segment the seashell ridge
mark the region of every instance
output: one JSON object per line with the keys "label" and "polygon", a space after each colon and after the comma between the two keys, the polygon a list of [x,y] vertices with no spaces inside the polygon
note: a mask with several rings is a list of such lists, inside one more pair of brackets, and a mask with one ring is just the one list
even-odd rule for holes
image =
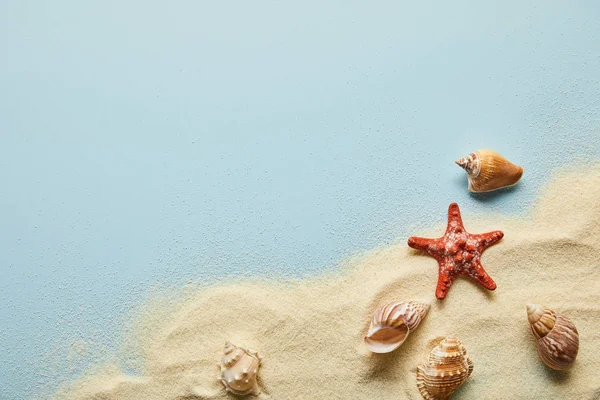
{"label": "seashell ridge", "polygon": [[219,365],[221,372],[218,379],[224,386],[227,391],[237,395],[246,395],[251,394],[258,395],[260,391],[257,380],[258,369],[261,361],[261,356],[257,353],[241,347],[236,346],[229,342],[226,342],[223,355]]}
{"label": "seashell ridge", "polygon": [[376,310],[373,316],[367,333],[364,339],[366,345],[369,350],[375,353],[388,353],[398,348],[407,338],[410,332],[416,329],[429,310],[430,304],[411,301],[405,302],[391,302]]}
{"label": "seashell ridge", "polygon": [[521,179],[523,172],[523,168],[512,163],[496,152],[488,149],[481,149],[456,161],[468,174],[469,183],[468,190],[471,192],[486,192],[514,185]]}
{"label": "seashell ridge", "polygon": [[534,304],[527,304],[527,310],[528,320],[531,326],[532,332],[536,339],[536,347],[539,358],[549,367],[556,370],[565,370],[571,368],[574,364],[579,348],[579,337],[578,332],[574,324],[565,316],[559,314],[547,308]]}
{"label": "seashell ridge", "polygon": [[471,374],[473,370],[473,362],[467,355],[466,349],[457,338],[453,336],[449,336],[444,339],[430,352],[427,363],[417,366],[417,386],[422,397],[428,400],[446,400],[458,387],[462,385]]}

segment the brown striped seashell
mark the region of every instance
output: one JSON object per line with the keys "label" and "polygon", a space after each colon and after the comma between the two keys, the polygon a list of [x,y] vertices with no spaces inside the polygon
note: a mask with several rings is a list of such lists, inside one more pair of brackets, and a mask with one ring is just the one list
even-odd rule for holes
{"label": "brown striped seashell", "polygon": [[471,192],[487,192],[514,185],[521,179],[523,172],[523,168],[510,162],[499,154],[494,151],[487,149],[481,149],[473,153],[456,161],[457,164],[467,171],[469,183],[468,190]]}
{"label": "brown striped seashell", "polygon": [[237,395],[246,395],[251,394],[258,395],[260,391],[257,380],[257,375],[261,360],[261,356],[257,353],[234,345],[229,342],[226,342],[223,356],[219,365],[221,372],[218,380],[224,385],[226,390]]}
{"label": "brown striped seashell", "polygon": [[579,338],[577,329],[571,321],[566,317],[556,313],[550,309],[533,304],[527,304],[527,313],[532,332],[537,339],[536,344],[538,356],[549,367],[556,370],[565,370],[571,368],[575,361],[579,347]]}
{"label": "brown striped seashell", "polygon": [[473,362],[467,355],[466,349],[457,338],[453,336],[448,336],[443,341],[431,351],[427,363],[417,366],[417,386],[422,396],[427,400],[446,400],[458,387],[462,385],[471,374],[473,370]]}
{"label": "brown striped seashell", "polygon": [[380,308],[374,313],[367,333],[364,339],[365,343],[369,350],[375,353],[388,353],[398,348],[407,338],[410,332],[417,328],[429,309],[430,304],[411,301],[405,302],[391,302]]}

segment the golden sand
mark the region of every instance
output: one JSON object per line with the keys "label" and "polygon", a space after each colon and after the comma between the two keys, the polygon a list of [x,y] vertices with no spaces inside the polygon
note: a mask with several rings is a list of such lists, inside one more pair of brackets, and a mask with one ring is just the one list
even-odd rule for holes
{"label": "golden sand", "polygon": [[[182,289],[179,294],[156,298],[144,306],[128,335],[126,348],[141,355],[143,376],[127,376],[115,365],[100,366],[93,372],[62,388],[55,399],[154,400],[232,399],[217,381],[217,364],[226,340],[259,351],[264,357],[260,372],[261,395],[256,399],[296,400],[337,399],[421,399],[416,386],[416,366],[425,361],[429,350],[445,335],[455,334],[465,345],[474,363],[474,373],[452,398],[477,399],[600,399],[600,165],[588,168],[586,174],[570,171],[559,173],[543,192],[537,207],[522,218],[490,214],[478,219],[462,208],[464,224],[469,232],[476,233],[499,229],[505,232],[504,239],[484,253],[482,264],[497,283],[497,291],[489,292],[467,277],[456,280],[444,301],[435,300],[434,294],[437,277],[437,261],[408,248],[404,237],[397,244],[375,250],[345,263],[337,272],[301,281],[250,281],[221,284],[202,289]],[[550,371],[538,358],[526,315],[526,302],[542,304],[568,316],[577,326],[580,336],[580,351],[575,366],[567,372]],[[387,354],[370,354],[362,343],[373,310],[389,301],[409,299],[432,302],[430,312],[419,327],[397,351]],[[446,227],[439,226],[427,232],[411,232],[419,236],[440,237]]]}

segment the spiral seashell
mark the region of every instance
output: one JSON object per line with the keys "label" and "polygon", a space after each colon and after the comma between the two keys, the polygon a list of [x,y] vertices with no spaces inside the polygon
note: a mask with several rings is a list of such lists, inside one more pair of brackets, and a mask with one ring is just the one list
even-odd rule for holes
{"label": "spiral seashell", "polygon": [[556,370],[566,370],[573,366],[579,349],[579,338],[577,329],[571,321],[566,317],[556,313],[550,309],[533,304],[527,304],[527,310],[528,320],[531,326],[532,331],[537,340],[536,344],[538,356],[549,367]]}
{"label": "spiral seashell", "polygon": [[413,301],[405,302],[391,302],[380,308],[374,314],[368,332],[364,339],[365,343],[369,350],[375,353],[388,353],[398,348],[407,338],[410,332],[417,328],[429,309],[430,305],[426,303],[421,303]]}
{"label": "spiral seashell", "polygon": [[521,179],[523,172],[523,168],[510,162],[499,154],[489,149],[481,149],[473,153],[456,161],[457,164],[467,171],[469,183],[468,190],[471,192],[486,192],[514,185]]}
{"label": "spiral seashell", "polygon": [[417,366],[417,386],[422,396],[427,400],[446,400],[458,387],[462,385],[471,374],[473,370],[473,362],[467,355],[466,349],[457,338],[453,336],[448,336],[443,341],[431,351],[427,363]]}
{"label": "spiral seashell", "polygon": [[223,356],[219,365],[221,372],[218,380],[224,385],[226,390],[236,395],[259,394],[260,392],[257,381],[257,374],[261,359],[259,354],[243,348],[234,345],[229,342],[226,342]]}

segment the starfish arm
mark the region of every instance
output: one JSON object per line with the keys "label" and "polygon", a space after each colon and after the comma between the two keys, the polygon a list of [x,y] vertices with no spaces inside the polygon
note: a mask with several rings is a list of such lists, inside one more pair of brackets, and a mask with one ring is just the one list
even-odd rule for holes
{"label": "starfish arm", "polygon": [[424,251],[432,255],[433,255],[432,250],[433,248],[437,247],[437,243],[438,239],[434,239],[417,237],[408,237],[408,245],[412,248],[419,250]]}
{"label": "starfish arm", "polygon": [[471,237],[477,241],[478,245],[484,249],[494,244],[503,238],[504,235],[502,231],[497,230],[490,232],[478,234],[471,234]]}
{"label": "starfish arm", "polygon": [[479,234],[471,234],[466,232],[462,220],[459,207],[456,203],[451,203],[448,209],[448,223],[446,231],[443,237],[437,239],[414,237],[408,238],[408,245],[412,248],[426,252],[437,260],[439,264],[438,281],[436,289],[436,298],[444,299],[456,276],[466,274],[470,276],[487,289],[492,290],[496,289],[496,284],[481,265],[480,260],[481,255],[486,248],[499,241],[503,236],[502,231],[496,231]]}
{"label": "starfish arm", "polygon": [[455,277],[452,271],[454,267],[444,260],[439,260],[439,267],[438,280],[435,294],[437,299],[444,299],[446,296],[450,287],[453,283]]}
{"label": "starfish arm", "polygon": [[457,203],[450,203],[448,210],[448,214],[447,233],[453,231],[460,226],[460,229],[464,230],[463,222],[461,216],[459,207]]}
{"label": "starfish arm", "polygon": [[476,263],[478,264],[473,265],[473,268],[468,274],[485,288],[491,290],[495,290],[497,286],[493,279],[490,277],[480,263]]}

